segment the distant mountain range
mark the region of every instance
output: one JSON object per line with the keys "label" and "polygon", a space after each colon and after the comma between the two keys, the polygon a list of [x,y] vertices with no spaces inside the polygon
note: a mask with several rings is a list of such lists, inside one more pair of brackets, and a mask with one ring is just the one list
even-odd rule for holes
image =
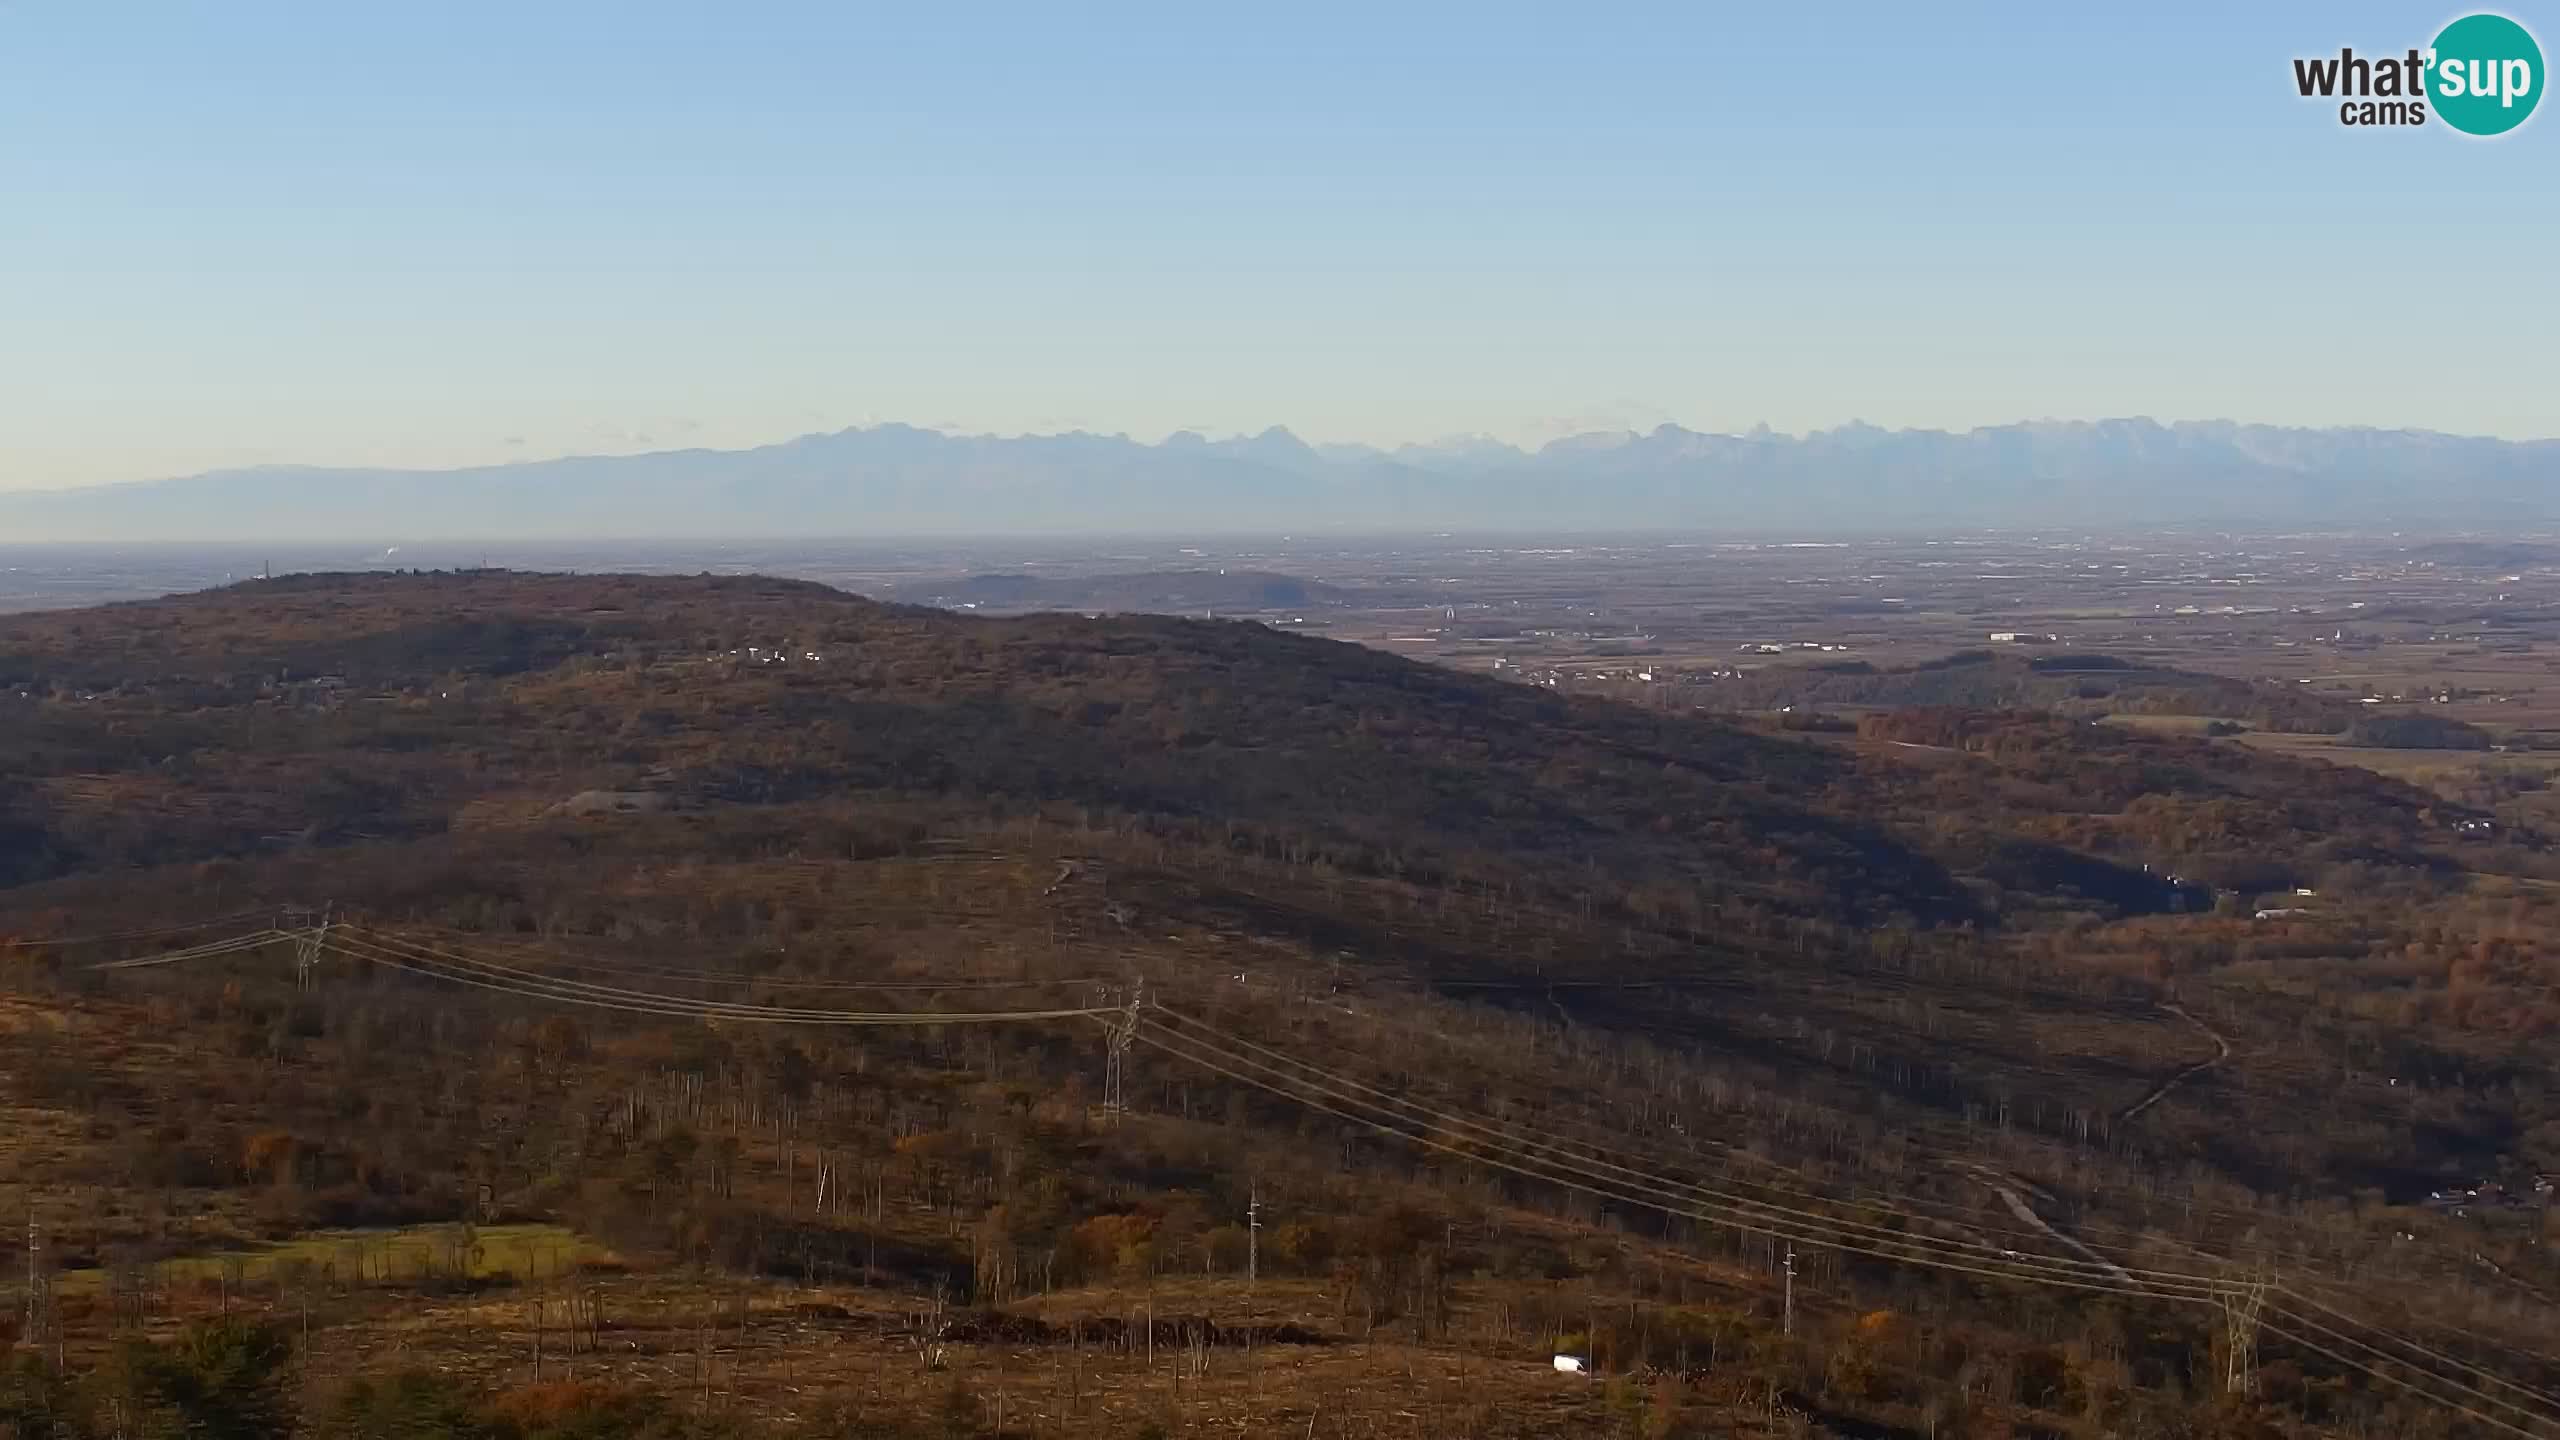
{"label": "distant mountain range", "polygon": [[1748,533],[1869,533],[1991,528],[2201,526],[2466,530],[2543,526],[2560,520],[2560,440],[2517,442],[2407,430],[2282,428],[2233,422],[2031,422],[1955,433],[1852,425],[1805,435],[1700,433],[1677,427],[1571,436],[1530,451],[1479,438],[1396,448],[1308,444],[1281,427],[1227,440],[1182,433],[1155,444],[1086,433],[1008,437],[948,434],[896,424],[818,434],[755,449],[569,458],[441,471],[271,467],[66,491],[0,492],[0,538],[19,540],[243,540],[461,538],[880,536],[927,534],[1683,530]]}

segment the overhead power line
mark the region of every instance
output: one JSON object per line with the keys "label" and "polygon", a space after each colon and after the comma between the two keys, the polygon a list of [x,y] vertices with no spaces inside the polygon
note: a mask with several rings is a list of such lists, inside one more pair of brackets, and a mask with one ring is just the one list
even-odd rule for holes
{"label": "overhead power line", "polygon": [[[976,1011],[866,1011],[708,999],[577,980],[392,933],[342,923],[309,930],[266,927],[161,954],[101,962],[93,971],[138,970],[209,959],[291,942],[440,982],[551,1003],[678,1019],[818,1026],[913,1026],[1093,1019],[1152,1048],[1255,1089],[1463,1160],[1615,1203],[1896,1265],[2021,1284],[2246,1311],[2250,1328],[2502,1431],[2541,1438],[2560,1428],[2560,1407],[2550,1395],[2403,1335],[2363,1321],[2297,1288],[2202,1273],[2122,1265],[2087,1250],[2088,1258],[2032,1256],[1970,1236],[1928,1234],[1838,1214],[1839,1206],[1877,1212],[1911,1226],[1953,1223],[1867,1202],[1844,1202],[1759,1181],[1700,1182],[1626,1162],[1626,1152],[1538,1127],[1411,1099],[1153,1003]],[[123,933],[137,939],[209,929],[266,911],[196,925]],[[755,985],[757,977],[664,971],[659,977]],[[609,967],[574,963],[560,967],[593,973]]]}
{"label": "overhead power line", "polygon": [[586,1007],[675,1017],[826,1026],[906,1026],[1047,1021],[1115,1013],[1103,1007],[1061,1007],[991,1011],[861,1011],[717,1001],[563,979],[349,926],[331,935],[328,944],[349,956],[472,987]]}
{"label": "overhead power line", "polygon": [[50,949],[121,943],[200,932],[262,918],[273,919],[277,913],[272,907],[239,911],[208,919],[127,930],[60,937],[21,938],[10,941],[19,949]]}
{"label": "overhead power line", "polygon": [[[2211,1279],[2202,1289],[2158,1282],[2127,1286],[2068,1271],[2068,1262],[2030,1262],[1939,1255],[1840,1231],[1815,1217],[1811,1223],[1705,1205],[1683,1205],[1658,1193],[1649,1195],[1563,1173],[1516,1149],[1471,1144],[1394,1125],[1374,1106],[1365,1113],[1340,1097],[1311,1096],[1265,1075],[1249,1073],[1250,1060],[1161,1027],[1153,1027],[1139,1037],[1153,1047],[1240,1082],[1262,1088],[1306,1106],[1457,1157],[1605,1199],[1763,1235],[1775,1242],[1794,1241],[1910,1266],[2065,1289],[2223,1306],[2248,1292],[2239,1282]],[[2520,1435],[2544,1435],[2426,1387],[2443,1386],[2544,1427],[2560,1426],[2560,1416],[2490,1396],[2469,1384],[2403,1360],[2395,1362],[2416,1379],[2353,1358],[2252,1316],[2252,1321],[2277,1337],[2343,1363],[2422,1398]],[[2373,1346],[2319,1326],[2328,1335],[2376,1354]],[[2301,1317],[2279,1308],[2276,1315],[2309,1329]]]}

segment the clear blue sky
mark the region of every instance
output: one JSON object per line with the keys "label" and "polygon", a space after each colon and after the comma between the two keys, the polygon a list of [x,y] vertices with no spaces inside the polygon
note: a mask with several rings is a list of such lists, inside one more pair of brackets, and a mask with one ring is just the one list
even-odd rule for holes
{"label": "clear blue sky", "polygon": [[[2404,4],[2196,5],[1130,6],[570,3],[132,3],[0,0],[0,487],[74,484],[269,461],[424,464],[763,440],[882,419],[990,430],[1240,431],[1282,422],[1310,438],[1396,441],[1478,430],[1521,441],[1592,427],[1926,425],[2126,414],[2416,426],[2517,436],[2560,434],[2560,115],[2491,144],[2424,130],[2356,132],[2290,91],[2291,56],[2420,45],[2459,10]],[[2560,16],[2541,3],[2508,8],[2559,50]]]}

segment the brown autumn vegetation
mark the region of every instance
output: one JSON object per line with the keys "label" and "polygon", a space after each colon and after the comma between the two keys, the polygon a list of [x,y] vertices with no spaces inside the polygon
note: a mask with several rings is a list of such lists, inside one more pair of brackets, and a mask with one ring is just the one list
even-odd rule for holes
{"label": "brown autumn vegetation", "polygon": [[[301,904],[434,944],[696,996],[922,1011],[1079,1003],[1136,976],[1168,1005],[1399,1094],[1610,1143],[1678,1173],[2009,1233],[2020,1223],[1982,1172],[2028,1188],[2055,1227],[2181,1269],[2263,1256],[2547,1387],[2552,1271],[2537,1210],[2419,1208],[2427,1190],[2560,1168],[2548,1040],[2558,1022],[2540,839],[2383,777],[2032,711],[1902,709],[1814,738],[1543,693],[1249,626],[1154,619],[961,619],[774,581],[423,575],[296,578],[170,601],[0,621],[0,1073],[0,1174],[46,1236],[50,1299],[0,1423],[111,1427],[114,1407],[185,1406],[176,1360],[237,1310],[282,1327],[298,1422],[314,1434],[670,1434],[764,1425],[792,1433],[1776,1434],[2457,1434],[2462,1421],[2343,1365],[2270,1346],[2251,1399],[2222,1398],[2212,1313],[1800,1252],[1795,1332],[1782,1327],[1782,1257],[1764,1237],[1651,1213],[1401,1142],[1163,1053],[1134,1056],[1127,1119],[1098,1115],[1103,1045],[1093,1021],[843,1030],[571,1011],[336,956],[300,988],[286,947],[145,972],[92,970],[193,938],[79,938]],[[467,1258],[492,1224],[561,1226],[598,1255]],[[367,1238],[422,1228],[445,1261],[367,1263]],[[1548,1354],[1587,1353],[1603,1379],[1560,1388]]]}

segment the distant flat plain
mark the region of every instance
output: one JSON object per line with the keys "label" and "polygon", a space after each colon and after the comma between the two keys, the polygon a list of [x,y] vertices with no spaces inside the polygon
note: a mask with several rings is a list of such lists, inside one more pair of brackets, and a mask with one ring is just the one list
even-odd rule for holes
{"label": "distant flat plain", "polygon": [[[1118,577],[1096,605],[1253,620],[1536,683],[1669,704],[1712,692],[1720,677],[1774,666],[1915,665],[1967,648],[2105,655],[2287,686],[2387,709],[2421,706],[2531,743],[2560,742],[2560,543],[2324,535],[1998,533],[1814,542],[1708,534],[1530,537],[1511,535],[904,539],[557,543],[349,541],[337,546],[0,545],[0,612],[65,608],[153,596],[298,571],[494,566],[528,570],[763,573],[813,580],[884,600],[985,610],[1035,607],[959,599],[970,576],[1026,576],[1049,582]],[[1203,606],[1181,576],[1262,572],[1321,583],[1322,599],[1286,608]],[[1075,590],[1049,583],[1040,605]]]}

